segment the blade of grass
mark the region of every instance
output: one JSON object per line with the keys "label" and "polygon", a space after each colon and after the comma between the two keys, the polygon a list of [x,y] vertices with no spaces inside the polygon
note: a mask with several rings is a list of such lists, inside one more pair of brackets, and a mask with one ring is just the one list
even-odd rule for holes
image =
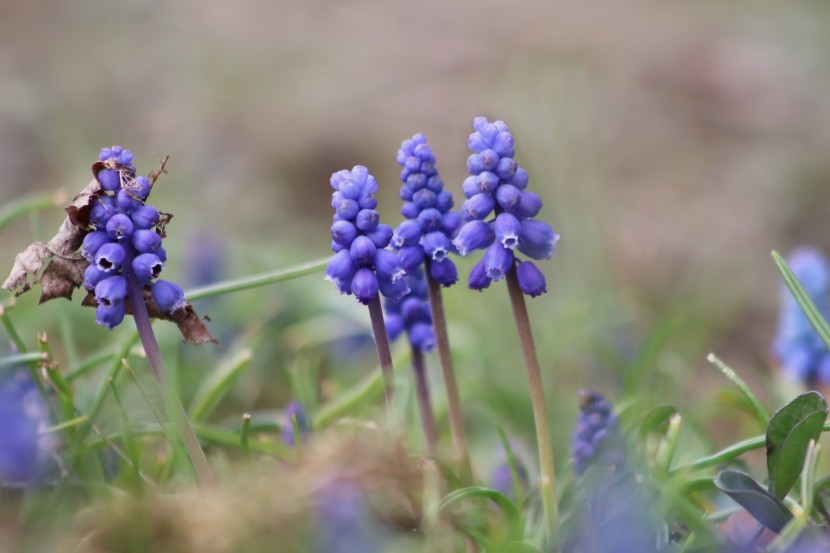
{"label": "blade of grass", "polygon": [[40,352],[31,352],[33,353],[16,354],[0,358],[0,369],[4,369],[8,367],[12,367],[25,364],[40,363],[45,361],[48,359],[48,355]]}
{"label": "blade of grass", "polygon": [[740,376],[713,353],[709,353],[706,360],[720,370],[724,376],[734,384],[738,388],[748,401],[758,416],[759,420],[765,429],[769,423],[770,416],[750,388]]}
{"label": "blade of grass", "polygon": [[65,191],[59,190],[47,193],[41,193],[20,198],[7,203],[0,211],[0,232],[12,222],[19,218],[35,212],[49,209],[60,206],[67,201],[67,196]]}
{"label": "blade of grass", "polygon": [[282,269],[253,276],[223,281],[218,283],[193,289],[186,292],[185,296],[188,301],[192,301],[214,297],[290,280],[324,270],[329,260],[329,258],[316,260]]}
{"label": "blade of grass", "polygon": [[824,319],[807,293],[801,285],[784,259],[775,251],[772,251],[772,256],[787,286],[815,330],[829,349],[830,347],[830,327]]}
{"label": "blade of grass", "polygon": [[521,486],[521,482],[518,471],[516,459],[508,439],[504,431],[501,427],[497,427],[497,431],[507,458],[508,465],[510,469],[514,489],[515,501],[516,506],[520,514],[523,513],[523,491]]}
{"label": "blade of grass", "polygon": [[243,370],[250,364],[252,357],[252,351],[245,349],[227,360],[217,368],[211,376],[207,379],[196,393],[192,402],[190,410],[190,420],[196,423],[202,422],[207,418],[222,398],[229,390]]}

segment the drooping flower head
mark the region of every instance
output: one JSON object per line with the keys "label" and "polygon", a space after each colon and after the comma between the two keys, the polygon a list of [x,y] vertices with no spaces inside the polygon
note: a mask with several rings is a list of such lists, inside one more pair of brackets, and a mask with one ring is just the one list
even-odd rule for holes
{"label": "drooping flower head", "polygon": [[431,351],[435,346],[436,342],[428,298],[427,282],[422,268],[417,266],[414,270],[407,272],[406,277],[410,292],[398,301],[387,299],[384,305],[385,315],[384,319],[389,340],[393,341],[405,331],[411,346],[424,351]]}
{"label": "drooping flower head", "polygon": [[397,156],[397,163],[402,166],[401,179],[403,183],[399,194],[404,203],[401,212],[406,219],[396,230],[392,239],[392,246],[398,250],[404,269],[408,272],[420,266],[425,258],[430,259],[430,276],[443,286],[450,286],[457,281],[457,269],[448,256],[453,249],[452,242],[461,224],[460,214],[452,210],[453,202],[451,193],[446,191],[435,167],[435,157],[423,134],[419,133],[403,142]]}
{"label": "drooping flower head", "polygon": [[331,228],[331,247],[335,254],[327,265],[325,279],[334,282],[341,293],[354,294],[358,301],[367,305],[375,299],[379,293],[388,298],[399,299],[410,291],[404,278],[406,273],[397,255],[386,248],[392,239],[393,231],[389,226],[379,222],[379,214],[375,209],[378,203],[374,196],[379,185],[364,166],[355,166],[351,171],[343,170],[333,174],[331,178],[331,185],[334,190],[331,204],[335,211]]}
{"label": "drooping flower head", "polygon": [[152,187],[151,181],[146,176],[136,176],[132,153],[118,146],[101,149],[99,160],[103,166],[97,172],[96,177],[102,189],[100,195],[93,200],[89,218],[92,227],[84,238],[80,252],[90,263],[85,274],[84,287],[93,294],[98,305],[96,322],[111,329],[122,322],[126,311],[127,285],[150,287],[152,295],[160,309],[170,314],[184,305],[184,293],[177,284],[157,279],[164,269],[167,258],[162,242],[161,231],[158,227],[161,219],[158,209],[146,203]]}
{"label": "drooping flower head", "polygon": [[[817,383],[830,384],[830,351],[815,331],[786,285],[782,285],[782,306],[779,318],[777,333],[773,345],[773,350],[787,376],[811,385]],[[816,306],[819,312],[826,320],[830,320],[830,263],[822,253],[813,248],[803,247],[792,253],[788,260],[788,264],[796,277]]]}
{"label": "drooping flower head", "polygon": [[49,415],[46,407],[28,372],[20,370],[0,375],[0,485],[23,485],[31,483],[37,479],[49,454],[57,446],[51,434],[42,434],[49,428]]}
{"label": "drooping flower head", "polygon": [[514,138],[503,121],[490,122],[484,117],[476,117],[473,124],[475,131],[468,137],[468,145],[474,153],[469,156],[467,165],[470,176],[463,182],[463,191],[466,199],[461,208],[461,216],[464,222],[453,242],[460,255],[466,255],[475,250],[486,249],[484,257],[471,271],[468,282],[470,289],[483,290],[493,281],[502,280],[515,265],[520,286],[525,294],[535,297],[547,291],[545,277],[532,261],[520,261],[517,252],[535,260],[549,259],[554,252],[559,237],[548,224],[535,218],[542,207],[541,197],[527,189],[528,175],[514,160]]}
{"label": "drooping flower head", "polygon": [[588,390],[582,390],[579,395],[580,401],[580,411],[572,438],[575,471],[581,475],[593,464],[597,464],[620,467],[626,465],[625,440],[619,428],[617,418],[613,413],[611,403],[601,394]]}

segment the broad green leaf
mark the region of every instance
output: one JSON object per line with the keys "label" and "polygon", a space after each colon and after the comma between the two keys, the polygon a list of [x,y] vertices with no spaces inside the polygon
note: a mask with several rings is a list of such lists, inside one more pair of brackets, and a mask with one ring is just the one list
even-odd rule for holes
{"label": "broad green leaf", "polygon": [[808,445],[811,440],[818,441],[828,414],[828,404],[818,392],[809,392],[797,397],[774,414],[767,428],[766,441],[767,462],[770,492],[779,498],[784,498],[801,473]]}
{"label": "broad green leaf", "polygon": [[779,533],[793,517],[792,513],[786,507],[783,502],[765,490],[763,486],[746,473],[731,468],[720,472],[714,482],[716,486],[744,508],[759,522],[774,532]]}

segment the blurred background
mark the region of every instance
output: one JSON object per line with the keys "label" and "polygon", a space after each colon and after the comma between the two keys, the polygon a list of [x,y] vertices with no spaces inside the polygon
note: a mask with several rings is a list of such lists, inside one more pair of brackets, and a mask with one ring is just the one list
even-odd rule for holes
{"label": "blurred background", "polygon": [[[440,174],[459,205],[472,117],[482,115],[506,121],[516,137],[517,160],[531,175],[530,186],[546,201],[541,215],[563,236],[556,256],[542,265],[551,292],[530,302],[559,453],[566,455],[580,387],[599,389],[613,400],[647,396],[651,404],[674,403],[694,417],[697,409],[730,410],[728,399],[712,394],[727,383],[704,359],[713,350],[755,386],[771,407],[783,401],[768,392],[778,377],[770,353],[781,283],[769,253],[810,243],[830,253],[830,82],[828,9],[819,2],[494,2],[263,1],[79,2],[2,2],[0,10],[0,203],[60,187],[71,197],[87,183],[99,148],[119,143],[135,152],[138,171],[149,172],[169,153],[170,162],[151,199],[157,207],[176,214],[167,240],[169,276],[188,286],[270,270],[329,255],[329,175],[362,163],[378,178],[382,223],[399,223],[397,150],[402,140],[423,131],[437,155]],[[365,311],[350,297],[342,297],[319,275],[198,304],[226,349],[184,348],[173,325],[158,325],[166,350],[177,352],[182,382],[195,381],[212,356],[228,355],[240,342],[253,351],[253,361],[223,408],[235,421],[243,411],[279,409],[292,398],[289,373],[304,364],[318,377],[321,403],[375,368]],[[506,289],[499,283],[480,295],[457,285],[445,293],[462,393],[475,451],[497,452],[496,424],[532,444],[532,417]],[[55,335],[53,347],[68,365],[112,340],[109,332],[94,325],[92,311],[60,300],[35,309],[36,294],[21,297],[14,319],[28,342],[41,330]],[[64,215],[58,208],[2,229],[0,258],[7,269],[28,241],[50,237]],[[721,418],[712,440],[721,446],[746,421]],[[429,360],[440,424],[443,404],[437,360]],[[464,279],[473,262],[458,262]]]}

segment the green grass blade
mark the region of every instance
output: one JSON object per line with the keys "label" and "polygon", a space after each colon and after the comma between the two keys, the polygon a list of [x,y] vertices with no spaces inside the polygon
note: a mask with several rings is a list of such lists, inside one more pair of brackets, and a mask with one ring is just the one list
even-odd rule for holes
{"label": "green grass blade", "polygon": [[758,418],[764,428],[766,428],[770,420],[770,415],[763,407],[758,399],[745,382],[740,376],[713,353],[710,353],[707,357],[707,361],[709,362],[721,371],[727,379],[731,381],[738,388],[748,401],[758,416]]}
{"label": "green grass blade", "polygon": [[786,262],[777,252],[773,251],[772,256],[787,286],[811,324],[828,348],[830,348],[830,327],[819,312],[814,303],[797,279],[792,271]]}
{"label": "green grass blade", "polygon": [[321,271],[325,268],[329,258],[321,259],[258,275],[229,280],[193,289],[186,292],[185,296],[188,301],[192,301],[214,297],[290,280]]}
{"label": "green grass blade", "polygon": [[48,355],[40,352],[29,353],[12,355],[0,358],[0,369],[4,369],[8,367],[12,367],[26,364],[39,363],[47,360]]}
{"label": "green grass blade", "polygon": [[53,192],[36,194],[24,197],[7,203],[0,211],[0,232],[12,222],[17,219],[26,215],[60,206],[64,204],[68,199],[66,194],[63,190],[58,190]]}
{"label": "green grass blade", "polygon": [[207,379],[196,393],[192,402],[190,412],[190,418],[194,423],[203,422],[210,414],[222,398],[229,390],[239,375],[251,363],[252,353],[249,349],[245,349],[219,366],[211,376]]}

